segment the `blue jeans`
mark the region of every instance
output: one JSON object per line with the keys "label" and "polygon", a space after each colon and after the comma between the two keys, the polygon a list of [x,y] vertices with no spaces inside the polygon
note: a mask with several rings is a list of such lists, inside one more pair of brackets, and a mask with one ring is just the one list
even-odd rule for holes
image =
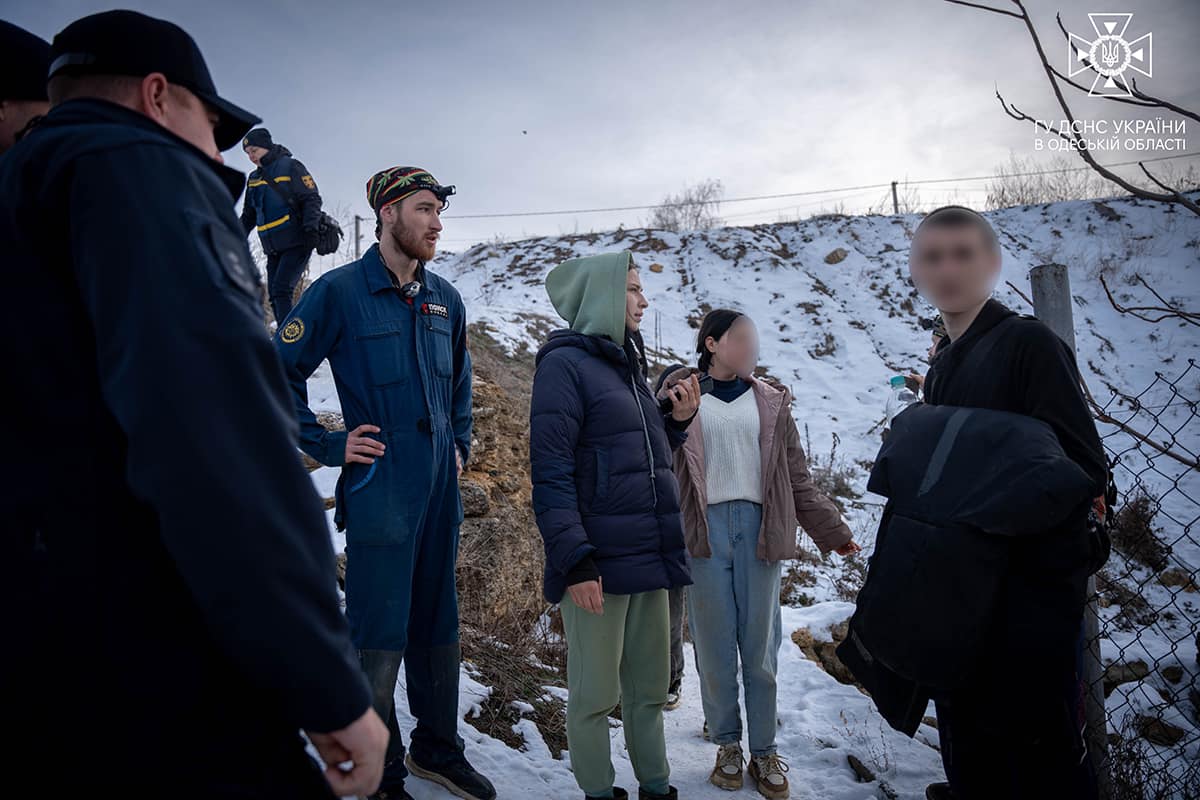
{"label": "blue jeans", "polygon": [[776,677],[778,652],[782,638],[780,599],[781,563],[761,561],[755,556],[763,511],[758,503],[738,500],[708,506],[707,513],[711,558],[692,558],[693,584],[687,592],[689,619],[697,660],[703,705],[711,740],[718,744],[741,742],[742,726],[739,710],[738,662],[740,654],[751,755],[764,756],[776,751],[777,699]]}

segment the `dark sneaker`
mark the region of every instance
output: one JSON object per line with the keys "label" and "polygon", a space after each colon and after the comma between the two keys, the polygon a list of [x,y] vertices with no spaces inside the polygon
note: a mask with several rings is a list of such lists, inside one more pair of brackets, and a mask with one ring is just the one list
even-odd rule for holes
{"label": "dark sneaker", "polygon": [[652,793],[640,788],[639,789],[639,800],[678,800],[678,793],[676,787],[670,785],[668,792],[665,794]]}
{"label": "dark sneaker", "polygon": [[664,706],[664,711],[672,711],[679,707],[681,700],[681,687],[680,683],[673,683],[668,690],[666,702]]}
{"label": "dark sneaker", "polygon": [[785,774],[788,770],[788,764],[776,754],[772,753],[765,756],[755,756],[751,759],[748,770],[749,775],[759,793],[770,800],[784,800],[789,797],[789,785]]}
{"label": "dark sneaker", "polygon": [[452,764],[438,769],[424,767],[414,760],[410,751],[405,757],[405,764],[412,775],[438,784],[453,794],[465,800],[495,800],[496,792],[490,781],[474,769],[464,757]]}

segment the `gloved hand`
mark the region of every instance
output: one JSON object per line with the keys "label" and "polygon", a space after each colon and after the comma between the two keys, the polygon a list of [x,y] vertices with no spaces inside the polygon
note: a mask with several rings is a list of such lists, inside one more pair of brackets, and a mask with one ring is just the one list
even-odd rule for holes
{"label": "gloved hand", "polygon": [[315,248],[319,241],[319,233],[317,229],[313,229],[305,228],[303,234],[303,246]]}

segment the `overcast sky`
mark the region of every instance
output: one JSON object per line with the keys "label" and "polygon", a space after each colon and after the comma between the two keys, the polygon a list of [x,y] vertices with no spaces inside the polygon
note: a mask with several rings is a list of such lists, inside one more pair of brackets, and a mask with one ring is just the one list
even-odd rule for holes
{"label": "overcast sky", "polygon": [[[653,204],[688,184],[715,177],[731,198],[910,180],[987,175],[1010,155],[1035,156],[1033,129],[1005,116],[993,94],[996,89],[1035,117],[1061,118],[1021,21],[935,0],[743,0],[606,0],[602,2],[321,2],[165,0],[125,5],[175,21],[198,40],[221,94],[252,111],[315,175],[329,210],[370,215],[363,186],[373,171],[401,163],[421,166],[459,189],[445,218],[444,247],[459,250],[478,240],[638,226],[649,214],[643,211],[505,219],[455,219],[460,215]],[[1053,18],[1061,10],[1067,29],[1093,39],[1088,11],[1132,11],[1127,41],[1152,31],[1154,77],[1138,79],[1140,88],[1193,109],[1200,107],[1200,3],[1195,0],[1124,0],[1117,9],[1087,0],[1029,1],[1053,64],[1064,68],[1068,53]],[[781,200],[725,203],[721,213],[731,224],[748,224],[831,209],[840,199],[851,213],[880,203],[887,190],[880,188]],[[3,17],[49,39],[74,18],[115,6],[83,0],[3,0]],[[922,202],[982,200],[982,181],[919,188]],[[1079,117],[1129,118],[1131,107],[1074,93],[1069,97]],[[1200,153],[1200,124],[1188,127],[1186,152]],[[247,172],[253,165],[237,150],[226,154],[227,162]],[[1125,161],[1145,153],[1101,153],[1101,162]]]}

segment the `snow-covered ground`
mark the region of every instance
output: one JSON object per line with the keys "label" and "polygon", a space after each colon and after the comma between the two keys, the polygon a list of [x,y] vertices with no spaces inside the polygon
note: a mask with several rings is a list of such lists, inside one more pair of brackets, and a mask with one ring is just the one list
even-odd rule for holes
{"label": "snow-covered ground", "polygon": [[[880,772],[898,798],[923,798],[925,784],[941,775],[940,754],[921,740],[937,743],[937,730],[924,725],[914,741],[882,725],[868,698],[855,689],[835,682],[789,640],[792,630],[807,626],[817,634],[849,616],[853,607],[847,603],[824,603],[809,608],[783,608],[785,641],[779,658],[779,753],[789,762],[792,797],[801,800],[869,800],[883,797],[880,784],[858,783],[846,757],[852,753],[874,771]],[[494,781],[500,798],[582,798],[569,769],[569,756],[554,760],[533,723],[525,720],[520,728],[526,742],[524,750],[513,750],[462,721],[460,732],[467,744],[467,753],[474,766]],[[733,795],[706,782],[718,749],[702,737],[703,716],[698,685],[692,667],[691,644],[685,644],[684,698],[679,708],[665,714],[668,755],[672,770],[671,781],[688,800],[726,800]],[[611,745],[617,784],[634,793],[637,786],[618,722],[611,730]],[[460,712],[469,716],[473,704],[486,695],[487,688],[475,682],[464,668]],[[429,782],[410,779],[405,786],[417,800],[448,800],[451,795]],[[396,697],[399,710],[406,707],[402,673]],[[402,713],[400,721],[402,730],[411,730],[413,719]],[[747,783],[746,796],[758,796]]]}
{"label": "snow-covered ground", "polygon": [[[452,281],[463,295],[471,320],[485,322],[499,340],[512,349],[536,348],[547,329],[561,325],[543,290],[544,274],[567,257],[632,249],[651,305],[644,323],[645,340],[661,360],[692,361],[696,322],[706,309],[728,305],[745,311],[757,322],[762,342],[761,366],[794,389],[796,422],[810,433],[813,455],[827,455],[836,437],[838,456],[856,471],[852,482],[864,496],[847,513],[858,539],[870,550],[882,499],[865,494],[866,467],[877,451],[889,377],[924,369],[929,337],[917,320],[933,313],[907,283],[907,245],[918,216],[818,217],[798,222],[682,234],[632,230],[489,244],[440,257],[431,267]],[[1152,324],[1116,312],[1099,281],[1103,275],[1119,304],[1158,304],[1132,276],[1139,275],[1167,299],[1189,310],[1200,308],[1200,217],[1157,204],[1127,199],[1018,207],[989,213],[1004,246],[1004,274],[995,296],[1015,310],[1032,314],[1029,269],[1051,261],[1067,264],[1071,277],[1078,359],[1086,383],[1101,405],[1117,394],[1137,395],[1156,381],[1156,371],[1172,379],[1200,355],[1200,329],[1174,321]],[[853,752],[902,798],[922,798],[925,784],[942,776],[935,731],[924,726],[915,741],[887,729],[865,696],[825,674],[785,636],[780,657],[780,752],[790,761],[793,798],[883,798],[881,785],[856,783],[845,756]],[[518,752],[462,723],[473,763],[496,780],[501,797],[559,798],[579,796],[565,761],[551,758],[531,721],[521,725],[527,748]],[[1174,603],[1173,616],[1135,632],[1112,631],[1102,650],[1106,661],[1134,656],[1180,664],[1189,683],[1197,675],[1195,633],[1200,614],[1200,595],[1164,587],[1146,575],[1145,597],[1153,608]],[[1124,491],[1137,473],[1163,503],[1157,523],[1169,541],[1185,532],[1168,519],[1194,523],[1200,515],[1200,474],[1177,461],[1132,451],[1117,469],[1118,486]],[[698,685],[689,674],[682,708],[667,715],[668,749],[675,783],[686,797],[729,797],[705,782],[716,748],[701,739]],[[1192,453],[1200,452],[1200,425],[1185,398],[1200,399],[1200,372],[1193,369],[1175,397],[1162,383],[1142,400],[1143,410],[1119,400],[1108,410],[1159,441],[1171,436]],[[816,605],[784,609],[785,635],[800,626],[820,629],[849,616],[850,606],[836,601],[837,559],[816,565],[817,586],[806,588]],[[1200,567],[1200,528],[1196,524],[1175,544],[1171,563],[1195,574]],[[337,410],[337,399],[326,365],[309,382],[314,410]],[[619,785],[635,787],[619,729],[612,730]],[[484,688],[464,674],[462,710],[467,713]],[[1131,440],[1108,424],[1099,426],[1109,445],[1125,450]],[[1176,722],[1192,732],[1191,751],[1167,756],[1198,759],[1194,722],[1178,713]],[[313,475],[324,495],[330,497],[337,471],[324,469]],[[414,780],[410,790],[417,799],[449,796]],[[1112,565],[1116,574],[1140,574],[1116,554]],[[1146,679],[1146,690],[1164,686],[1156,673]],[[1121,686],[1109,704],[1122,702],[1131,689]],[[1154,430],[1147,409],[1161,416],[1162,427]]]}

